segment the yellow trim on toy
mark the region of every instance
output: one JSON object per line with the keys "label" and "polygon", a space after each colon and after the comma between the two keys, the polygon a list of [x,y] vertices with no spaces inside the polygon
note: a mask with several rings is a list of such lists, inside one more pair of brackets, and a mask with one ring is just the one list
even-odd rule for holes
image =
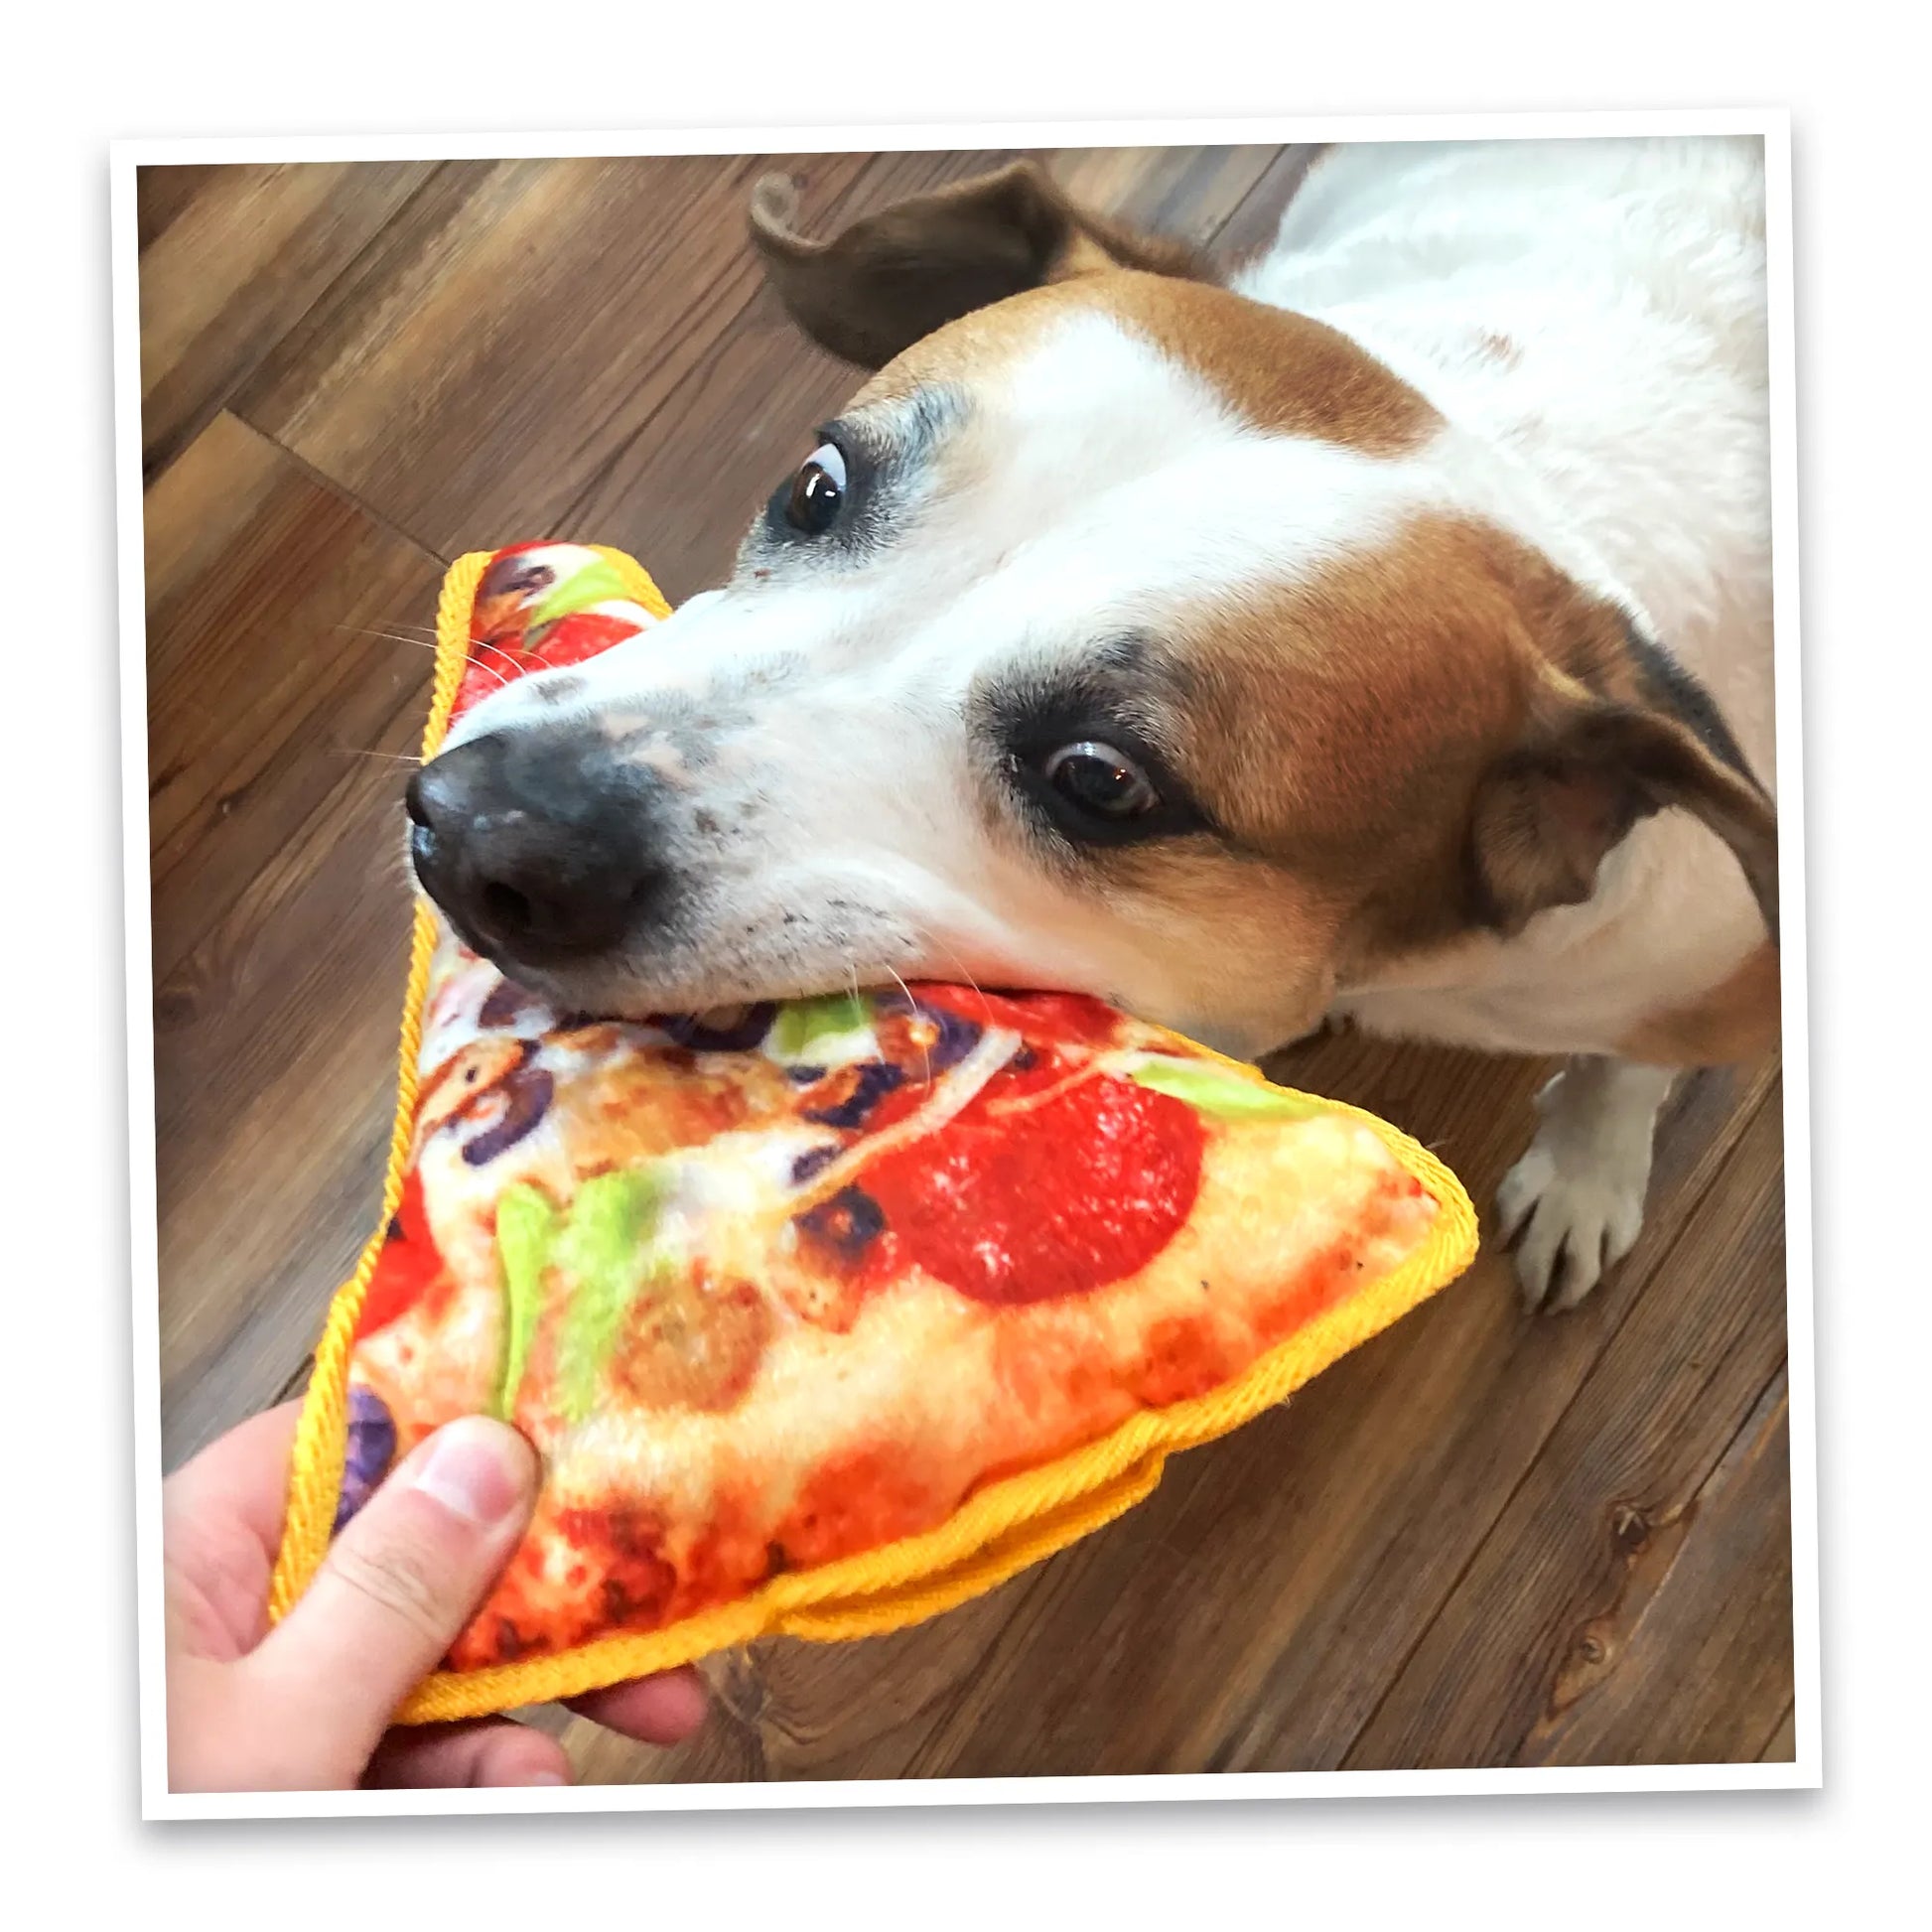
{"label": "yellow trim on toy", "polygon": [[[623,1680],[659,1672],[767,1634],[829,1642],[901,1628],[967,1601],[1114,1519],[1153,1492],[1170,1454],[1224,1435],[1280,1401],[1462,1273],[1477,1251],[1477,1218],[1462,1184],[1431,1153],[1371,1113],[1324,1099],[1321,1106],[1363,1120],[1440,1204],[1430,1238],[1393,1273],[1311,1320],[1220,1391],[1132,1417],[1107,1435],[1046,1464],[991,1483],[932,1531],[770,1581],[753,1594],[654,1631],[612,1635],[564,1652],[471,1672],[433,1674],[405,1701],[396,1718],[406,1724],[454,1720],[572,1697]],[[284,1615],[313,1578],[328,1548],[343,1476],[350,1343],[387,1226],[400,1202],[413,1124],[422,1012],[436,936],[434,913],[417,901],[399,1054],[398,1100],[377,1229],[332,1304],[296,1435],[285,1531],[271,1582],[270,1618]],[[433,757],[445,734],[469,648],[469,625],[476,590],[492,553],[472,553],[450,567],[438,606],[436,674],[422,757]],[[661,620],[670,610],[643,569],[620,552],[600,548],[639,605]],[[1209,1055],[1257,1084],[1269,1084],[1254,1066]]]}

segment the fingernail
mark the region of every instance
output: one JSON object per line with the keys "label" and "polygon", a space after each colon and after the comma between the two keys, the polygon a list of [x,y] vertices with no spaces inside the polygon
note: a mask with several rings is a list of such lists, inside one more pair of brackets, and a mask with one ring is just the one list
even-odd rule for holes
{"label": "fingernail", "polygon": [[565,1775],[554,1771],[541,1771],[532,1775],[527,1782],[532,1786],[555,1787],[566,1786],[570,1781]]}
{"label": "fingernail", "polygon": [[506,1519],[523,1502],[528,1486],[530,1451],[512,1430],[483,1418],[466,1418],[446,1426],[432,1441],[430,1453],[412,1482],[414,1487],[481,1527],[490,1527]]}

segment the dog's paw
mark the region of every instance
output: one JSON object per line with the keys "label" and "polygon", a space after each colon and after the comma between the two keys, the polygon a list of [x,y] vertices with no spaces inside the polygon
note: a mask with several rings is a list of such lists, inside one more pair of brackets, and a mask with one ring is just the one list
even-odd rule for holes
{"label": "dog's paw", "polygon": [[1669,1083],[1669,1075],[1613,1062],[1586,1061],[1557,1076],[1537,1098],[1543,1122],[1531,1146],[1501,1181],[1496,1198],[1499,1236],[1515,1248],[1515,1269],[1526,1307],[1552,1312],[1575,1308],[1633,1247],[1641,1230],[1649,1178],[1655,1114]]}
{"label": "dog's paw", "polygon": [[1642,1227],[1646,1176],[1620,1180],[1600,1174],[1565,1173],[1542,1142],[1534,1144],[1502,1179],[1496,1198],[1500,1234],[1505,1243],[1515,1242],[1514,1267],[1526,1307],[1553,1312],[1574,1308],[1596,1286],[1605,1272],[1631,1250]]}

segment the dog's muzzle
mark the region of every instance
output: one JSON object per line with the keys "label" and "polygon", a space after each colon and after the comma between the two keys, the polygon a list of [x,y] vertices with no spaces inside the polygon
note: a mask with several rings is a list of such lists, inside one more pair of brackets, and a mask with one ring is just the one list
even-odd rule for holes
{"label": "dog's muzzle", "polygon": [[480,737],[439,755],[412,776],[406,794],[411,856],[419,882],[466,941],[513,975],[516,966],[553,967],[608,951],[660,912],[670,878],[654,849],[649,776],[589,749],[581,733],[562,734],[524,728]]}

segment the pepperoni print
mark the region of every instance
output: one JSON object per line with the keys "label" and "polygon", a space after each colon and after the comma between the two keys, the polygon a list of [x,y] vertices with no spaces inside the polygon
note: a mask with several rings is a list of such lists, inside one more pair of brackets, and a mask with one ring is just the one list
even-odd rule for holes
{"label": "pepperoni print", "polygon": [[944,1129],[867,1168],[861,1181],[904,1257],[977,1302],[1011,1307],[1085,1293],[1137,1273],[1163,1251],[1190,1215],[1199,1185],[1203,1144],[1201,1121],[1185,1104],[1128,1081],[1097,1075],[1064,1085],[1022,1110],[996,1114],[999,1099],[983,1094]]}
{"label": "pepperoni print", "polygon": [[405,1179],[397,1214],[391,1222],[366,1292],[354,1333],[356,1342],[379,1331],[417,1306],[441,1280],[447,1288],[446,1267],[427,1226],[420,1172],[412,1168]]}

